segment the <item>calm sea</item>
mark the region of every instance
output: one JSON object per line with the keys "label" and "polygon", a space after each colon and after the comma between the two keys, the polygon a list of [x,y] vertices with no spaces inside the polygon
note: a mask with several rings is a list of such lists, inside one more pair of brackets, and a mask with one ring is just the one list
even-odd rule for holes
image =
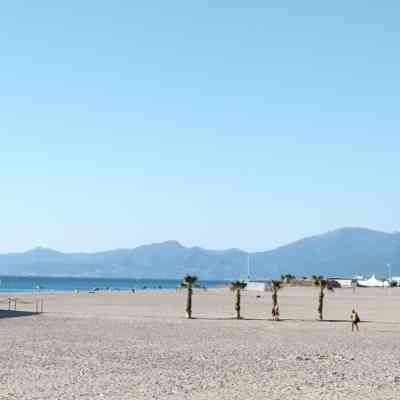
{"label": "calm sea", "polygon": [[[43,277],[24,277],[0,276],[0,292],[26,292],[49,291],[72,291],[76,289],[83,290],[103,289],[124,290],[135,288],[136,289],[170,289],[175,288],[179,285],[180,280],[135,279],[93,278]],[[223,281],[211,281],[206,280],[199,281],[199,285],[210,288],[227,284]]]}

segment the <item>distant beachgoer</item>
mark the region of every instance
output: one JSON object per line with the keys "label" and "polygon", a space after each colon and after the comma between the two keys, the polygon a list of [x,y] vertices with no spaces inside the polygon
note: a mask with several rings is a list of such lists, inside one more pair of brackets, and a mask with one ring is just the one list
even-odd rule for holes
{"label": "distant beachgoer", "polygon": [[351,315],[352,326],[352,330],[353,332],[355,327],[358,332],[359,330],[359,328],[358,323],[360,322],[360,318],[357,312],[353,308]]}

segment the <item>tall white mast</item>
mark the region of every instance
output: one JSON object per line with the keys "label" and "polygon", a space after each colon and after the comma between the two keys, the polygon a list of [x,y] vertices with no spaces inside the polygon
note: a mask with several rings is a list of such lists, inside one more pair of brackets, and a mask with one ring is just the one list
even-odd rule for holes
{"label": "tall white mast", "polygon": [[247,273],[248,271],[247,275],[249,281],[250,279],[250,254],[248,254],[247,261]]}

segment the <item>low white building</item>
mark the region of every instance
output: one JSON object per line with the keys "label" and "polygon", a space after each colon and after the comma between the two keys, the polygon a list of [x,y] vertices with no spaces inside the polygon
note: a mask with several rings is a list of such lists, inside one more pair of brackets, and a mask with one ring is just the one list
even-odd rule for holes
{"label": "low white building", "polygon": [[340,286],[342,288],[352,288],[352,284],[353,280],[352,278],[332,277],[330,277],[329,276],[328,281],[333,281],[337,282]]}
{"label": "low white building", "polygon": [[272,286],[272,285],[271,281],[267,280],[249,280],[245,283],[247,283],[246,289],[248,290],[257,291],[270,291]]}

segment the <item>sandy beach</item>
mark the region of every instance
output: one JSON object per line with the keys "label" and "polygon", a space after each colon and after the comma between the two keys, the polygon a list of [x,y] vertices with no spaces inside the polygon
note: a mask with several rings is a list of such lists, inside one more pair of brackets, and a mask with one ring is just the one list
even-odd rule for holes
{"label": "sandy beach", "polygon": [[[400,398],[400,289],[357,289],[356,294],[350,289],[339,289],[325,296],[325,322],[316,321],[318,293],[316,288],[284,288],[279,295],[282,322],[271,322],[271,293],[243,292],[242,307],[243,320],[234,320],[234,296],[228,289],[195,290],[193,301],[193,320],[184,319],[186,292],[169,290],[126,292],[35,294],[12,294],[25,303],[17,306],[27,314],[1,313],[0,324],[1,343],[0,352],[0,399],[36,400],[53,399],[194,399],[394,399]],[[357,307],[363,322],[358,333],[352,333],[349,318],[352,307]],[[44,314],[31,316],[33,305],[28,303],[37,298],[44,298]],[[0,298],[4,300],[9,296],[3,293]]]}

